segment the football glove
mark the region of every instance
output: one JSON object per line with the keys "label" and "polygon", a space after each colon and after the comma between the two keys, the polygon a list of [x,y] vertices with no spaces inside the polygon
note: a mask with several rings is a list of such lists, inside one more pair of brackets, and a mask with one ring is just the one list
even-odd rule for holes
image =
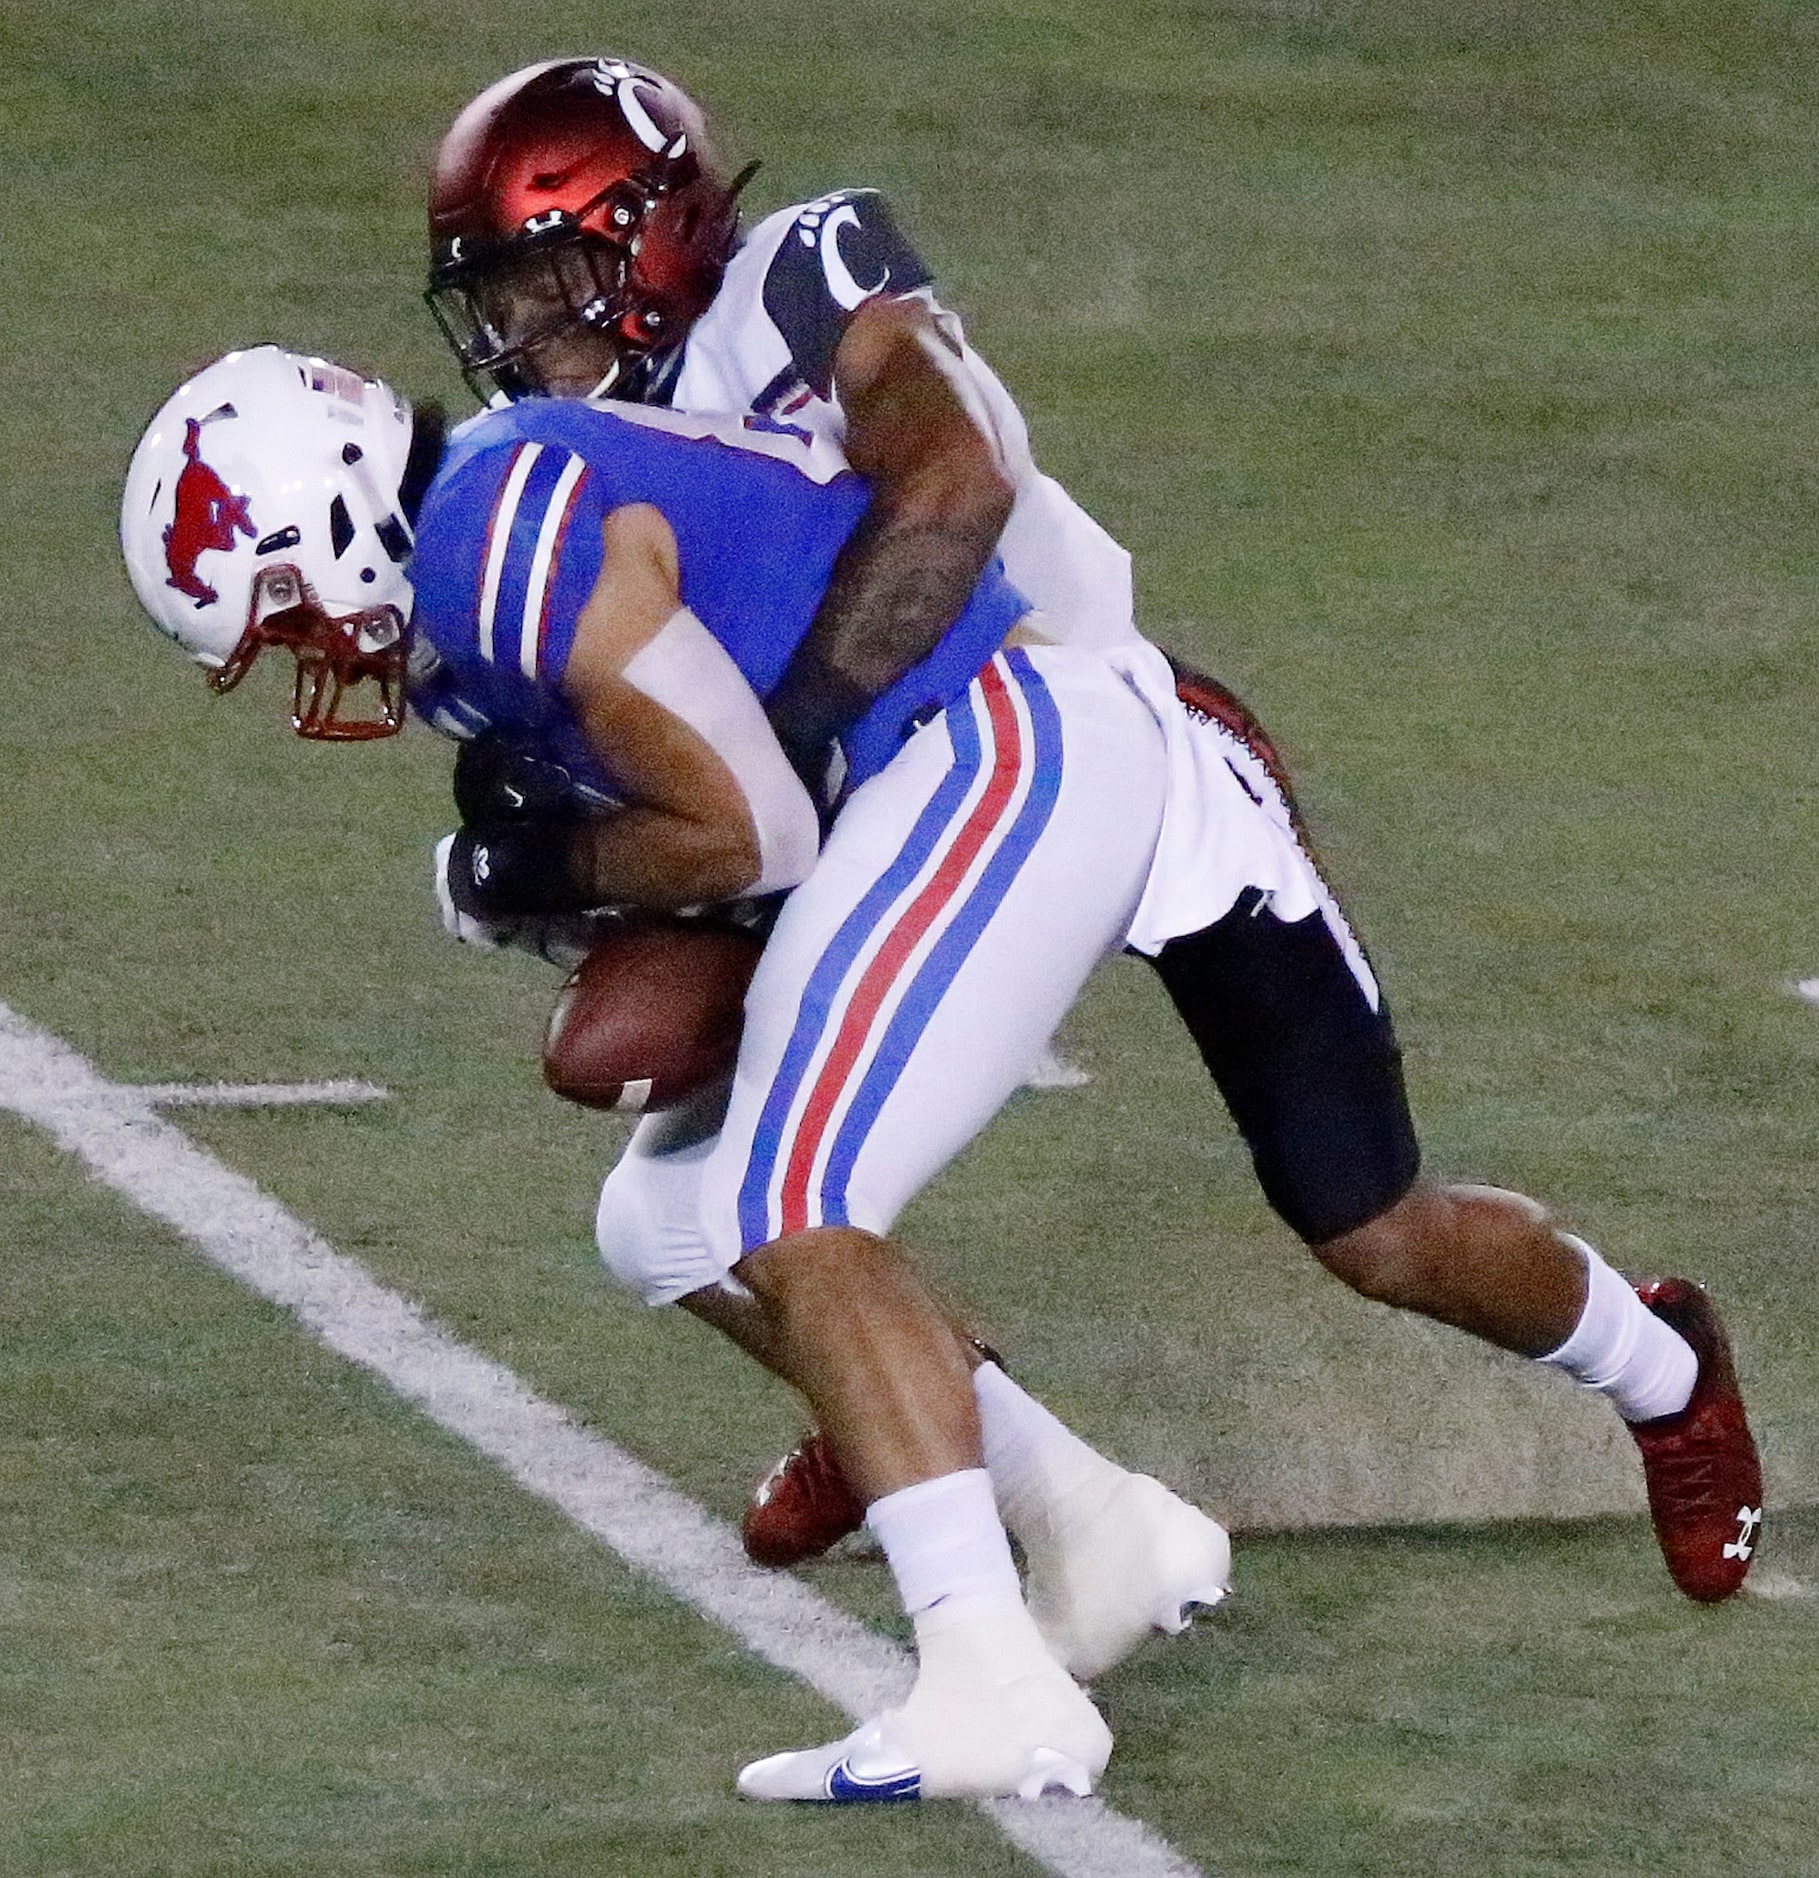
{"label": "football glove", "polygon": [[458,836],[450,833],[437,844],[434,854],[434,889],[443,929],[458,942],[490,951],[508,947],[529,953],[565,971],[572,970],[592,947],[602,930],[617,916],[609,910],[544,916],[486,917],[457,906],[451,884],[451,867]]}
{"label": "football glove", "polygon": [[564,817],[530,821],[507,821],[464,827],[453,836],[442,871],[450,901],[458,914],[494,923],[522,916],[544,916],[588,910],[589,893],[577,882],[571,860],[571,844],[577,819]]}
{"label": "football glove", "polygon": [[459,942],[485,949],[495,949],[506,942],[508,934],[503,923],[486,919],[457,907],[450,881],[451,856],[458,835],[451,833],[438,842],[434,851],[433,869],[434,889],[442,925],[445,931]]}
{"label": "football glove", "polygon": [[498,731],[487,731],[460,745],[454,761],[453,788],[457,813],[467,827],[572,816],[577,807],[573,778],[563,765],[529,752]]}

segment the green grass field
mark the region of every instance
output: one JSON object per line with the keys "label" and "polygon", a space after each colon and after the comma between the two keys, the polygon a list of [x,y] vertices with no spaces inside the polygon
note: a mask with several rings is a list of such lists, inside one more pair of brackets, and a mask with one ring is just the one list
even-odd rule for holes
{"label": "green grass field", "polygon": [[[275,681],[216,702],[139,620],[113,547],[118,481],[139,426],[187,368],[268,337],[361,360],[417,394],[461,395],[417,295],[426,153],[462,100],[512,65],[603,45],[666,66],[712,104],[761,210],[843,182],[884,186],[1030,418],[1041,458],[1134,550],[1148,629],[1243,688],[1291,752],[1328,861],[1390,983],[1432,1165],[1547,1197],[1622,1265],[1704,1277],[1728,1305],[1780,1509],[1758,1596],[1712,1612],[1678,1601],[1656,1560],[1624,1439],[1601,1409],[1427,1327],[1376,1314],[1321,1276],[1257,1198],[1240,1146],[1140,966],[1102,972],[1066,1035],[1096,1081],[1079,1095],[1024,1096],[913,1212],[908,1229],[1037,1390],[1111,1451],[1194,1492],[1248,1533],[1228,1614],[1106,1679],[1118,1748],[1105,1793],[1211,1874],[1819,1873],[1819,1309],[1812,1303],[1819,1015],[1792,987],[1819,972],[1815,468],[1819,439],[1819,12],[1798,2],[1718,8],[1633,0],[1158,0],[626,6],[79,1],[0,16],[0,542],[0,999],[125,1081],[370,1077],[396,1094],[373,1111],[185,1114],[185,1130],[463,1337],[728,1517],[797,1420],[789,1397],[685,1322],[625,1303],[593,1261],[591,1198],[620,1132],[544,1095],[534,1066],[549,974],[446,945],[425,892],[427,847],[448,823],[445,745],[309,750],[280,731]],[[833,1716],[82,1174],[32,1129],[0,1115],[0,1870],[10,1875],[963,1874],[1037,1869],[962,1808],[832,1817],[739,1807],[729,1775],[750,1754],[822,1736]],[[832,1599],[900,1634],[877,1566],[840,1559],[811,1574]]]}

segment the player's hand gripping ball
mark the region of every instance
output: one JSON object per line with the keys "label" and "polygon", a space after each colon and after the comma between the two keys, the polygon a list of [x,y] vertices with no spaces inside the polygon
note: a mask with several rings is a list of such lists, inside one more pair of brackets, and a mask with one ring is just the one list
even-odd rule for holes
{"label": "player's hand gripping ball", "polygon": [[562,988],[549,1021],[543,1052],[545,1081],[556,1094],[581,1105],[623,1111],[658,1111],[674,1106],[732,1072],[739,1048],[745,994],[763,948],[762,938],[739,929],[696,919],[641,919],[610,930],[595,945]]}

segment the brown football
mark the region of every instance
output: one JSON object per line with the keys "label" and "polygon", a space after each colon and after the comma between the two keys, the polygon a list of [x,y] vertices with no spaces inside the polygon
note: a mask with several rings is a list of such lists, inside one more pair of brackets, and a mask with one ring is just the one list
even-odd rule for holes
{"label": "brown football", "polygon": [[664,1110],[732,1071],[738,1053],[745,993],[762,951],[762,940],[745,931],[702,921],[653,919],[628,923],[602,936],[562,988],[547,1026],[543,1055],[545,1082],[558,1095],[585,1106],[625,1111]]}

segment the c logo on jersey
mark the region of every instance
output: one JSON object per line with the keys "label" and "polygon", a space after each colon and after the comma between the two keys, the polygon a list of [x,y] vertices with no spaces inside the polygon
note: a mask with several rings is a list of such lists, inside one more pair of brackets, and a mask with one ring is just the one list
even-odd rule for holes
{"label": "c logo on jersey", "polygon": [[186,419],[186,435],[182,448],[186,461],[175,488],[175,517],[162,533],[169,576],[167,584],[196,601],[198,607],[215,603],[220,594],[198,576],[197,563],[203,552],[231,550],[237,531],[250,537],[258,533],[248,513],[248,498],[235,495],[218,473],[200,459],[199,440],[203,420]]}
{"label": "c logo on jersey", "polygon": [[841,203],[823,222],[820,232],[820,256],[830,294],[843,309],[851,311],[883,289],[891,278],[888,265],[877,281],[867,287],[856,280],[840,251],[839,234],[842,227],[859,227],[860,217],[851,203]]}

